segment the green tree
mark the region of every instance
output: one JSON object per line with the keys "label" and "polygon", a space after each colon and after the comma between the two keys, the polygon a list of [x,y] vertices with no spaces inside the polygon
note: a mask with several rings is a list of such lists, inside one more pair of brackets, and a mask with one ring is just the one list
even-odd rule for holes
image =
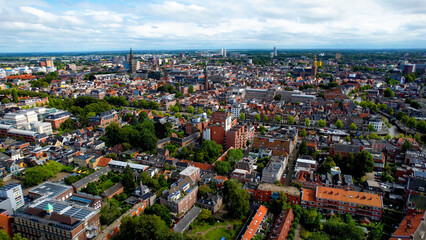
{"label": "green tree", "polygon": [[190,94],[194,93],[194,89],[193,85],[190,85],[189,87],[189,91],[188,89],[189,93],[192,93]]}
{"label": "green tree", "polygon": [[12,239],[13,240],[28,240],[28,239],[21,236],[20,233],[16,233],[16,235],[15,233]]}
{"label": "green tree", "polygon": [[308,154],[309,151],[308,150],[305,139],[303,139],[299,146],[299,154],[305,155],[303,154]]}
{"label": "green tree", "polygon": [[390,88],[386,88],[383,93],[384,93],[384,97],[394,97],[395,95],[395,94]]}
{"label": "green tree", "polygon": [[303,130],[299,132],[299,136],[303,138],[307,136],[307,133],[305,129],[303,129]]}
{"label": "green tree", "polygon": [[11,101],[6,97],[2,99],[1,103],[4,104],[11,103]]}
{"label": "green tree", "polygon": [[282,122],[282,118],[280,116],[276,116],[275,118],[275,122],[280,123]]}
{"label": "green tree", "polygon": [[391,135],[387,134],[385,137],[386,140],[389,141],[392,139]]}
{"label": "green tree", "polygon": [[136,184],[135,179],[133,174],[133,170],[131,169],[129,165],[127,165],[124,170],[122,177],[122,182],[124,189],[127,194],[131,194],[136,188]]}
{"label": "green tree", "polygon": [[381,139],[381,137],[375,133],[372,133],[368,135],[368,138],[371,139]]}
{"label": "green tree", "polygon": [[351,123],[349,127],[350,130],[357,130],[357,126],[353,123]]}
{"label": "green tree", "polygon": [[225,160],[231,163],[231,165],[235,165],[236,163],[237,162],[243,158],[244,154],[242,150],[240,149],[229,149],[225,157]]}
{"label": "green tree", "polygon": [[198,114],[204,113],[203,109],[200,107],[198,109]]}
{"label": "green tree", "polygon": [[5,230],[1,229],[0,232],[0,240],[11,240],[10,236],[9,236]]}
{"label": "green tree", "polygon": [[195,110],[193,106],[189,106],[187,112],[192,114],[196,111]]}
{"label": "green tree", "polygon": [[171,220],[172,218],[170,213],[170,209],[166,206],[165,205],[156,203],[147,211],[147,214],[154,214],[157,216],[158,216],[169,225],[171,224]]}
{"label": "green tree", "polygon": [[345,138],[346,143],[347,142],[351,142],[351,138],[350,135],[347,135]]}
{"label": "green tree", "polygon": [[305,124],[306,126],[310,126],[310,119],[308,118],[305,119]]}
{"label": "green tree", "polygon": [[260,119],[260,114],[256,114],[255,117],[255,121],[260,121],[261,117]]}
{"label": "green tree", "polygon": [[116,238],[123,240],[137,239],[158,240],[163,240],[168,238],[170,232],[168,227],[164,221],[158,216],[154,215],[147,215],[143,214],[143,215],[135,217],[129,217],[127,216],[122,219],[120,227],[120,235]]}
{"label": "green tree", "polygon": [[212,217],[212,212],[210,210],[206,209],[202,209],[202,210],[199,215],[198,218],[198,219],[202,221],[206,221]]}
{"label": "green tree", "polygon": [[411,150],[412,143],[411,145],[411,141],[407,140],[405,140],[403,145],[402,146],[402,152],[405,152],[409,150],[410,148]]}
{"label": "green tree", "polygon": [[269,117],[268,116],[264,116],[263,121],[265,122],[269,122]]}
{"label": "green tree", "polygon": [[249,202],[250,196],[248,192],[242,188],[242,187],[241,183],[240,183],[234,179],[233,179],[226,181],[224,184],[224,202],[228,203],[228,208],[233,210],[229,212],[232,217],[241,219],[242,218],[246,216],[249,210],[250,206]]}
{"label": "green tree", "polygon": [[201,185],[198,190],[198,195],[201,196],[207,196],[207,194],[212,192],[212,189],[206,184],[202,185]]}
{"label": "green tree", "polygon": [[290,208],[291,206],[288,202],[287,197],[284,192],[279,192],[279,194],[278,198],[273,199],[272,203],[271,204],[271,211],[276,214],[278,214]]}
{"label": "green tree", "polygon": [[102,225],[108,225],[115,221],[121,214],[121,212],[119,204],[116,200],[109,200],[102,208],[100,212],[100,221]]}
{"label": "green tree", "polygon": [[274,96],[274,100],[279,101],[283,98],[282,97],[280,94],[278,94]]}
{"label": "green tree", "polygon": [[289,116],[287,119],[287,123],[291,125],[293,125],[295,121],[294,122],[294,117],[293,116]]}
{"label": "green tree", "polygon": [[96,195],[95,196],[100,194],[100,190],[97,184],[93,182],[89,182],[91,183],[88,183],[86,187],[83,191],[84,192],[88,193],[92,195]]}
{"label": "green tree", "polygon": [[335,123],[335,127],[339,129],[343,128],[343,124],[339,118]]}
{"label": "green tree", "polygon": [[16,88],[13,88],[11,93],[12,95],[13,102],[17,103],[19,102],[19,98]]}
{"label": "green tree", "polygon": [[410,117],[407,122],[406,125],[411,128],[416,128],[417,122],[416,118],[414,117]]}
{"label": "green tree", "polygon": [[220,175],[228,175],[228,171],[232,170],[232,168],[230,162],[224,161],[217,161],[215,164],[214,168],[216,172]]}
{"label": "green tree", "polygon": [[365,173],[372,172],[373,170],[374,164],[373,157],[369,152],[365,151],[361,151],[355,156],[355,160],[352,167],[353,169],[351,174],[355,176],[356,177],[361,177],[365,175]]}
{"label": "green tree", "polygon": [[371,124],[369,124],[368,127],[368,131],[375,131],[375,129],[373,125]]}
{"label": "green tree", "polygon": [[69,118],[68,119],[64,121],[64,122],[60,124],[60,129],[64,131],[75,131],[73,130],[77,129],[77,124],[73,119]]}
{"label": "green tree", "polygon": [[210,116],[212,115],[212,112],[209,108],[207,111],[207,115]]}
{"label": "green tree", "polygon": [[245,120],[245,118],[246,118],[244,113],[240,113],[239,119],[240,117],[241,120]]}
{"label": "green tree", "polygon": [[325,120],[321,119],[318,121],[318,126],[321,127],[325,127],[326,125],[326,124]]}

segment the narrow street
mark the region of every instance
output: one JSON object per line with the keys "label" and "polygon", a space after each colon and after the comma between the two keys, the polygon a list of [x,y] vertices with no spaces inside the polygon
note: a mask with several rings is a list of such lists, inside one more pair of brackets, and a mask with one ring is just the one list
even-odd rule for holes
{"label": "narrow street", "polygon": [[284,184],[284,186],[289,186],[291,182],[292,176],[294,171],[296,159],[297,159],[298,150],[299,149],[295,148],[292,153],[291,153],[288,161],[287,166],[288,171],[284,172],[287,174],[286,177]]}

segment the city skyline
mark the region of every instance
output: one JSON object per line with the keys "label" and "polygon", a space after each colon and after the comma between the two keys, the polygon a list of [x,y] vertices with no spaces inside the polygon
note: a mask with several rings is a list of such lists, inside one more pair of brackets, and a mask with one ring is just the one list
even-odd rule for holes
{"label": "city skyline", "polygon": [[87,51],[114,51],[132,48],[136,50],[173,50],[196,49],[266,49],[276,47],[282,49],[415,49],[426,47],[426,27],[420,23],[426,21],[426,7],[421,1],[413,0],[402,3],[395,1],[359,1],[350,3],[337,1],[222,1],[208,2],[186,1],[102,1],[21,1],[13,2],[0,0],[0,30],[3,36],[0,40],[0,53],[21,52],[64,52]]}

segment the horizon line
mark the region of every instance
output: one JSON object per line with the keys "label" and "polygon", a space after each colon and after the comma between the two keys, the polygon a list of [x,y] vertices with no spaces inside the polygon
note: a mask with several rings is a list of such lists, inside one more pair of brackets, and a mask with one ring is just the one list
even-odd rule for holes
{"label": "horizon line", "polygon": [[[417,51],[426,50],[426,48],[278,48],[277,46],[277,50],[284,51],[288,50],[291,51],[312,50],[333,51],[339,50],[340,51],[356,50],[361,51],[382,50],[386,50],[403,51],[401,50]],[[151,51],[155,52],[166,51],[217,51],[222,49],[226,49],[228,51],[260,51],[273,50],[273,46],[272,48],[213,48],[199,49],[195,48],[191,49],[147,49],[146,50],[142,49],[136,49],[132,48],[133,51],[142,52],[147,52]],[[0,52],[0,55],[25,54],[49,54],[72,53],[91,53],[114,52],[125,52],[130,51],[130,46],[128,50],[82,50],[60,51],[45,51],[35,52],[37,51],[31,52]]]}

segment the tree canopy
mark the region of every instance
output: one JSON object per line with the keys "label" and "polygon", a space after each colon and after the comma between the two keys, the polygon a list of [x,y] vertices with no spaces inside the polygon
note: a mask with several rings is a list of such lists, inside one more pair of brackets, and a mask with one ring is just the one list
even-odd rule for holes
{"label": "tree canopy", "polygon": [[242,184],[237,181],[238,180],[233,179],[226,181],[224,184],[224,199],[228,204],[229,209],[233,209],[229,213],[232,217],[237,218],[242,218],[246,216],[248,212],[250,207],[249,202],[250,196],[248,192],[242,188]]}

